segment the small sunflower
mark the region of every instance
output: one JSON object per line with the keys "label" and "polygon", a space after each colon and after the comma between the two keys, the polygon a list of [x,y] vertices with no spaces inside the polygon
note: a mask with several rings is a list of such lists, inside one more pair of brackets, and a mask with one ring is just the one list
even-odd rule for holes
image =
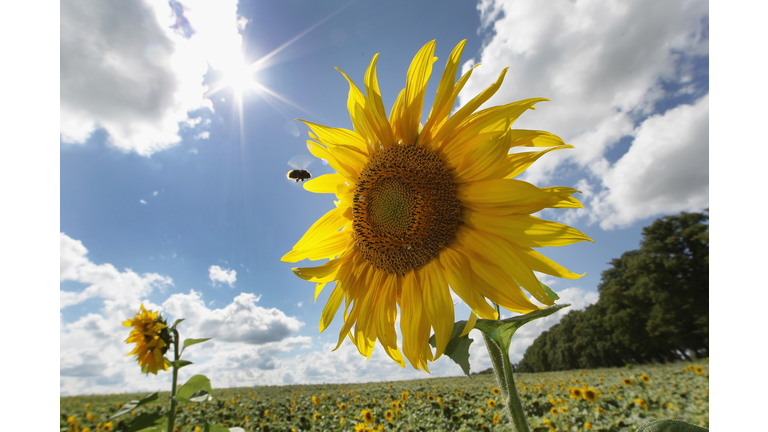
{"label": "small sunflower", "polygon": [[315,396],[311,396],[313,397],[311,399],[313,404],[317,407],[319,407],[320,403],[319,399]]}
{"label": "small sunflower", "polygon": [[108,422],[103,425],[103,430],[107,432],[113,430],[113,424],[112,422]]}
{"label": "small sunflower", "polygon": [[370,410],[364,409],[361,413],[361,417],[365,423],[366,424],[370,424],[374,422],[374,416],[372,412]]}
{"label": "small sunflower", "polygon": [[641,380],[646,384],[650,382],[650,377],[644,374],[643,373],[640,377]]}
{"label": "small sunflower", "polygon": [[387,421],[392,422],[393,422],[395,415],[392,410],[387,410],[385,413],[385,417]]}
{"label": "small sunflower", "polygon": [[357,423],[354,428],[354,431],[357,432],[361,432],[366,430],[365,425],[362,423]]}
{"label": "small sunflower", "polygon": [[342,403],[338,405],[338,407],[341,411],[345,411],[347,409],[347,405],[344,403]]}
{"label": "small sunflower", "polygon": [[573,387],[575,388],[570,389],[570,391],[572,398],[574,398],[578,399],[582,398],[583,393],[582,389]]}
{"label": "small sunflower", "polygon": [[555,416],[557,416],[559,414],[559,410],[558,412],[557,408],[554,407],[550,409],[550,413]]}
{"label": "small sunflower", "polygon": [[492,424],[495,425],[499,423],[500,421],[500,417],[498,413],[497,413],[493,415]]}
{"label": "small sunflower", "polygon": [[133,327],[128,339],[124,342],[128,344],[135,343],[136,347],[127,356],[135,355],[138,362],[142,369],[142,372],[147,374],[151,372],[156,375],[159,369],[167,371],[169,364],[165,361],[164,356],[171,341],[170,333],[167,327],[167,323],[159,316],[159,312],[147,311],[142,304],[134,318],[124,321],[123,325],[127,327]]}
{"label": "small sunflower", "polygon": [[586,422],[584,425],[584,428],[587,430],[592,430],[592,424],[590,422]]}
{"label": "small sunflower", "polygon": [[435,400],[433,399],[435,399],[433,395],[428,395],[427,398],[427,400],[431,402]]}
{"label": "small sunflower", "polygon": [[[495,83],[451,115],[458,94],[471,75],[471,69],[454,83],[465,41],[460,42],[449,56],[429,118],[421,125],[423,101],[434,58],[435,41],[431,41],[416,54],[407,73],[407,82],[387,118],[379,89],[376,71],[377,53],[365,74],[365,94],[344,74],[350,86],[348,105],[354,130],[327,127],[305,121],[311,130],[308,150],[338,171],[306,182],[303,187],[311,192],[337,194],[337,207],[320,218],[281,260],[286,262],[331,259],[319,267],[293,268],[295,275],[316,283],[315,300],[326,285],[337,282],[321,315],[319,329],[324,332],[344,302],[343,323],[336,350],[347,335],[363,356],[370,358],[377,339],[394,361],[404,368],[406,358],[414,368],[428,371],[428,362],[437,360],[443,353],[453,331],[455,320],[451,289],[481,318],[499,318],[487,299],[515,313],[528,313],[541,308],[530,301],[523,289],[544,305],[554,305],[534,275],[534,271],[569,279],[581,278],[533,249],[592,240],[580,231],[559,223],[542,220],[530,215],[546,208],[581,208],[579,201],[571,197],[577,190],[565,187],[538,187],[515,178],[548,151],[571,148],[555,135],[542,131],[510,129],[520,115],[546,99],[534,98],[476,111],[500,88],[506,68]],[[547,150],[517,153],[509,150],[540,146]],[[402,354],[395,327],[399,306]],[[437,340],[434,353],[429,345],[431,328]]]}
{"label": "small sunflower", "polygon": [[495,395],[500,395],[501,393],[500,389],[498,387],[494,387],[492,390],[492,393]]}
{"label": "small sunflower", "polygon": [[633,385],[633,382],[631,378],[624,378],[622,382],[625,385]]}
{"label": "small sunflower", "polygon": [[595,411],[598,415],[600,415],[604,414],[604,409],[601,407],[597,407],[596,406]]}
{"label": "small sunflower", "polygon": [[594,389],[590,388],[589,388],[583,391],[583,399],[591,403],[597,401],[598,397],[597,393]]}
{"label": "small sunflower", "polygon": [[649,407],[646,402],[642,399],[641,398],[637,398],[633,400],[638,406],[639,407],[643,409],[649,409]]}
{"label": "small sunflower", "polygon": [[699,375],[703,375],[705,371],[704,371],[703,367],[699,366],[695,366],[693,370],[694,370],[695,373]]}
{"label": "small sunflower", "polygon": [[489,409],[493,409],[495,408],[497,404],[496,404],[495,400],[491,399],[487,401],[487,404],[486,404]]}

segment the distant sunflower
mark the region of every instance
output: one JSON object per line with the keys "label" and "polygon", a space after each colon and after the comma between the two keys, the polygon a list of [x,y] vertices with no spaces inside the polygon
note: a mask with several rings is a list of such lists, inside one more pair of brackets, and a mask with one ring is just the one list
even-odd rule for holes
{"label": "distant sunflower", "polygon": [[361,413],[361,417],[366,424],[370,424],[374,422],[374,416],[372,412],[370,410],[364,409]]}
{"label": "distant sunflower", "polygon": [[314,413],[312,417],[313,421],[317,421],[321,417],[320,413],[316,413],[318,412]]}
{"label": "distant sunflower", "polygon": [[392,422],[393,422],[395,416],[392,410],[387,410],[385,413],[385,417],[387,421]]}
{"label": "distant sunflower", "polygon": [[650,382],[650,377],[644,374],[643,373],[640,377],[641,380],[646,384]]}
{"label": "distant sunflower", "polygon": [[501,393],[499,388],[498,387],[494,387],[492,390],[492,393],[495,395],[500,395]]}
{"label": "distant sunflower", "polygon": [[[428,371],[428,362],[440,358],[452,334],[455,319],[451,289],[481,318],[499,318],[487,299],[517,314],[541,309],[529,300],[522,288],[544,305],[554,304],[534,275],[534,271],[569,279],[581,278],[532,248],[566,245],[591,239],[578,230],[559,223],[546,221],[530,215],[546,208],[581,208],[579,201],[571,197],[577,190],[565,187],[538,187],[515,178],[546,152],[568,148],[559,137],[544,131],[510,129],[516,119],[544,98],[534,98],[476,111],[500,88],[506,68],[496,82],[451,115],[458,94],[472,73],[471,69],[454,83],[465,41],[460,42],[449,56],[430,115],[422,126],[420,122],[424,96],[434,60],[435,41],[423,46],[410,64],[406,84],[387,118],[379,89],[375,55],[365,75],[365,94],[345,74],[350,86],[348,106],[354,130],[332,128],[305,121],[311,130],[308,150],[338,171],[306,182],[303,187],[311,192],[337,194],[337,206],[317,221],[282,259],[286,262],[331,259],[320,267],[294,268],[295,275],[316,283],[315,300],[326,284],[337,282],[320,318],[320,332],[327,328],[344,301],[344,322],[336,349],[348,335],[363,356],[370,358],[377,339],[395,362],[405,367],[403,353],[414,368]],[[398,346],[395,327],[399,306],[401,313],[402,355]],[[548,148],[537,152],[509,153],[524,147]],[[429,345],[431,328],[437,340],[434,353]]]}
{"label": "distant sunflower", "polygon": [[496,413],[495,415],[494,413],[492,420],[492,424],[495,425],[499,423],[500,421],[500,417],[498,413]]}
{"label": "distant sunflower", "polygon": [[338,405],[338,407],[341,411],[345,411],[347,409],[347,405],[344,403],[342,403]]}
{"label": "distant sunflower", "polygon": [[643,409],[649,409],[649,407],[646,402],[642,399],[641,398],[637,398],[633,400],[638,406],[639,407]]}
{"label": "distant sunflower", "polygon": [[632,379],[628,378],[624,378],[622,382],[625,385],[633,385],[633,383]]}
{"label": "distant sunflower", "polygon": [[491,399],[487,401],[487,404],[486,404],[489,409],[493,409],[495,408],[497,404],[496,404],[495,400]]}
{"label": "distant sunflower", "polygon": [[591,403],[597,401],[598,397],[597,393],[594,389],[590,388],[589,388],[583,391],[583,399]]}
{"label": "distant sunflower", "polygon": [[123,322],[124,327],[133,327],[128,339],[124,342],[128,344],[135,343],[136,347],[127,356],[135,355],[143,373],[152,373],[156,375],[159,369],[167,371],[169,364],[164,360],[164,355],[167,350],[171,340],[169,331],[167,327],[167,323],[159,316],[159,312],[147,311],[142,304],[140,309],[134,317]]}
{"label": "distant sunflower", "polygon": [[699,375],[703,375],[704,374],[704,370],[703,367],[699,366],[695,366],[694,369],[695,373]]}

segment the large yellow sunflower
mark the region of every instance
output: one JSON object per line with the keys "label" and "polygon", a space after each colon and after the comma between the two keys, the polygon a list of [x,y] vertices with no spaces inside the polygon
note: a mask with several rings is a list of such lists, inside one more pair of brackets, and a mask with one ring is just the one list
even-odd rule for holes
{"label": "large yellow sunflower", "polygon": [[[565,187],[538,187],[515,178],[546,152],[572,147],[550,132],[510,129],[517,117],[545,98],[535,98],[475,111],[500,88],[505,72],[489,87],[450,116],[458,94],[472,73],[471,69],[454,82],[465,41],[460,42],[449,56],[430,115],[423,126],[420,121],[425,91],[432,69],[435,42],[431,41],[416,54],[407,73],[407,81],[387,118],[378,86],[375,55],[365,75],[365,94],[342,71],[350,86],[348,105],[354,130],[327,127],[304,121],[310,128],[309,152],[326,161],[337,171],[306,182],[304,188],[315,193],[335,193],[338,206],[320,218],[282,259],[286,262],[331,259],[320,267],[294,268],[295,275],[316,283],[315,300],[327,283],[337,282],[321,315],[320,332],[326,329],[344,301],[344,322],[336,349],[348,335],[361,354],[369,359],[377,339],[392,359],[404,367],[405,362],[398,346],[395,326],[398,305],[401,312],[402,352],[414,368],[428,371],[427,362],[440,358],[452,334],[455,318],[450,288],[474,310],[470,322],[477,316],[487,319],[499,318],[488,299],[513,312],[526,313],[539,309],[521,289],[528,291],[539,303],[553,305],[532,271],[570,279],[581,278],[537,252],[532,248],[565,245],[590,239],[578,230],[530,215],[545,208],[580,208],[580,202],[570,196],[577,190]],[[516,147],[547,147],[543,151],[509,153]],[[428,343],[432,328],[437,339],[434,353]]]}
{"label": "large yellow sunflower", "polygon": [[135,342],[136,346],[127,356],[135,355],[138,362],[142,368],[142,372],[157,374],[158,368],[167,371],[169,364],[165,362],[164,355],[168,349],[168,345],[170,341],[170,335],[166,325],[161,316],[158,320],[159,312],[147,311],[142,304],[140,309],[137,313],[134,318],[124,321],[123,325],[127,327],[133,327],[126,343],[130,344]]}

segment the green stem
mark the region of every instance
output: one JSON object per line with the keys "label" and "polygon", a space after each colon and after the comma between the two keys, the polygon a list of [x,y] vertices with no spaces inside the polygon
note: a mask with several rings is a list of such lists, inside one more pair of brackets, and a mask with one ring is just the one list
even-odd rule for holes
{"label": "green stem", "polygon": [[510,417],[513,432],[529,432],[529,428],[520,398],[517,391],[510,362],[508,353],[503,351],[487,334],[483,333],[483,337],[491,359],[493,368],[501,391],[501,394]]}
{"label": "green stem", "polygon": [[177,385],[178,371],[177,365],[180,357],[179,352],[179,336],[178,332],[174,327],[173,332],[174,358],[174,364],[172,365],[173,371],[171,398],[171,406],[168,417],[168,432],[173,432],[175,418],[175,414],[177,402],[175,398]]}

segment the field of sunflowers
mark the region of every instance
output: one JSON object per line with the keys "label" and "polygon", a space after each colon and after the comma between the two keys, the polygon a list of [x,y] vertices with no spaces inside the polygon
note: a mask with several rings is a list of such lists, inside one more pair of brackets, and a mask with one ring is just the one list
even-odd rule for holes
{"label": "field of sunflowers", "polygon": [[[179,431],[201,431],[204,420],[227,427],[239,427],[247,431],[479,431],[510,431],[493,374],[482,375],[375,383],[274,386],[213,390],[213,399],[206,402],[182,405],[176,423]],[[515,375],[532,431],[634,431],[641,425],[653,419],[670,418],[681,419],[705,427],[709,425],[709,372],[707,359],[697,361],[627,367]],[[95,432],[123,430],[125,418],[166,408],[167,393],[161,393],[158,401],[139,407],[133,412],[117,419],[108,418],[126,402],[141,399],[145,394],[104,395],[60,397],[60,425],[62,431]]]}

